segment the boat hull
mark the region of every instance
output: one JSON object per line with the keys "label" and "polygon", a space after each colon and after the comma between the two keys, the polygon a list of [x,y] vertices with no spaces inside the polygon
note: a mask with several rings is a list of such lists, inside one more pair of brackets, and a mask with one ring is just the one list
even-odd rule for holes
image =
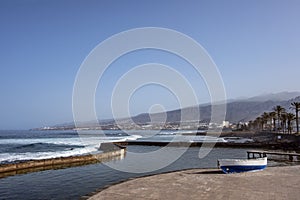
{"label": "boat hull", "polygon": [[224,173],[238,173],[252,171],[257,171],[262,170],[266,168],[266,165],[260,165],[256,166],[224,166],[220,167]]}
{"label": "boat hull", "polygon": [[241,160],[233,159],[224,159],[218,160],[218,162],[219,166],[224,173],[238,173],[252,171],[256,171],[265,169],[267,165],[267,158],[265,157],[266,158],[250,159]]}

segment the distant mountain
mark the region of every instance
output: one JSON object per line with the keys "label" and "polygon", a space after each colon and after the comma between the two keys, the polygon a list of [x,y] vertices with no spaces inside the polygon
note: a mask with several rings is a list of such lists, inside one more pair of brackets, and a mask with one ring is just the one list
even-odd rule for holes
{"label": "distant mountain", "polygon": [[[254,101],[246,100],[236,101],[227,103],[227,107],[225,120],[233,123],[242,122],[246,122],[254,119],[260,115],[264,112],[268,112],[273,110],[276,105],[280,105],[288,111],[292,111],[290,109],[291,102],[297,101],[300,102],[300,96],[286,100],[269,100],[265,101],[259,100]],[[192,120],[198,120],[197,114],[199,110],[200,114],[200,121],[210,121],[211,113],[211,105],[198,105],[200,106],[195,106],[187,108],[179,109],[162,113],[150,114],[146,113],[142,114],[132,117],[132,120],[136,123],[148,123],[151,121],[151,117],[153,119],[165,118],[163,116],[167,115],[167,122],[177,122],[181,120],[181,112],[183,111],[189,113],[189,118]],[[280,98],[280,95],[276,97]]]}
{"label": "distant mountain", "polygon": [[279,93],[268,93],[252,97],[251,98],[241,99],[238,101],[250,101],[255,102],[272,101],[286,101],[290,99],[292,99],[298,96],[300,96],[300,92],[281,92]]}
{"label": "distant mountain", "polygon": [[[276,105],[280,105],[288,111],[292,111],[290,109],[291,102],[295,101],[300,102],[300,92],[281,92],[283,93],[271,94],[266,94],[245,99],[238,100],[227,102],[227,107],[226,116],[225,120],[232,123],[245,122],[252,120],[259,116],[264,112],[268,112],[272,110]],[[165,113],[157,113],[153,114],[145,113],[134,116],[130,119],[130,118],[117,119],[118,122],[123,124],[130,123],[131,120],[138,124],[146,124],[152,121],[158,122],[162,122],[166,121],[170,123],[175,122],[173,123],[180,122],[181,118],[181,112],[189,112],[188,118],[191,120],[198,120],[206,122],[209,122],[211,117],[211,104],[201,104],[201,105],[180,109],[169,111]],[[81,127],[95,127],[101,125],[111,125],[115,124],[115,119],[109,119],[107,120],[100,120],[99,123],[91,122],[81,123]],[[70,128],[74,127],[74,123],[63,124],[54,126],[52,126],[56,128],[63,127]],[[200,112],[200,118],[196,115]]]}

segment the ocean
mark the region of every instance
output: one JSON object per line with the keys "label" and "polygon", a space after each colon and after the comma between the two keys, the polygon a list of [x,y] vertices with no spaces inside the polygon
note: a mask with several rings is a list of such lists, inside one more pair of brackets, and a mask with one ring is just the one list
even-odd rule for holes
{"label": "ocean", "polygon": [[110,131],[107,136],[100,136],[98,131],[84,131],[84,136],[80,137],[76,131],[52,131],[21,131],[0,131],[0,163],[9,163],[19,161],[44,159],[58,157],[63,157],[86,154],[89,153],[97,152],[100,142],[111,142],[118,141],[135,140],[140,136],[134,135],[129,135],[121,131]]}
{"label": "ocean", "polygon": [[[131,178],[160,173],[193,168],[217,168],[217,159],[224,158],[246,158],[246,148],[213,148],[211,152],[203,158],[199,159],[199,147],[192,147],[185,149],[183,154],[173,162],[154,171],[147,171],[149,163],[156,164],[161,163],[181,151],[183,147],[168,147],[164,148],[166,154],[154,158],[147,156],[154,152],[158,152],[163,147],[151,146],[131,145],[127,147],[127,154],[122,160],[113,160],[106,163],[100,163],[55,170],[49,170],[11,176],[0,178],[0,199],[78,199],[108,185],[117,183]],[[220,138],[197,136],[188,136],[177,133],[176,137],[174,131],[162,131],[158,133],[154,131],[133,131],[125,132],[117,130],[115,131],[105,131],[105,136],[99,135],[99,131],[85,131],[78,136],[77,131],[0,131],[0,163],[7,163],[18,162],[26,160],[34,160],[64,156],[79,155],[97,152],[100,142],[125,141],[131,140],[152,141],[200,141],[204,139],[208,141],[227,142]],[[116,170],[110,166],[116,166],[122,169],[128,169],[129,172]],[[137,166],[142,173],[138,173],[130,172]],[[136,154],[141,155],[137,159]],[[270,165],[277,165],[271,162]]]}

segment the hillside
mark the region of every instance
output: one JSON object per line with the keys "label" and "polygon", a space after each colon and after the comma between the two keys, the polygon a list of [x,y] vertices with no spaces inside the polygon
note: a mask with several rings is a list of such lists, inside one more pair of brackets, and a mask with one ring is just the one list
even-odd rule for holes
{"label": "hillside", "polygon": [[[282,92],[282,93],[259,96],[254,97],[246,99],[237,100],[233,100],[227,103],[227,107],[226,116],[225,120],[232,123],[245,122],[252,120],[264,112],[272,111],[273,107],[280,105],[288,111],[292,111],[290,109],[291,102],[297,101],[300,102],[300,96],[295,96],[299,92]],[[152,121],[159,122],[164,122],[166,117],[166,121],[170,123],[177,122],[181,121],[181,113],[182,111],[190,113],[188,116],[189,120],[198,120],[206,122],[210,122],[211,112],[211,104],[202,104],[202,105],[169,111],[165,113],[159,113],[151,114],[145,113],[134,116],[132,118],[133,121],[138,124],[146,124]],[[82,123],[81,127],[96,127],[100,125],[111,125],[115,124],[114,118],[109,120],[103,120],[99,121],[99,124],[94,122],[90,122]],[[51,126],[54,128],[64,128],[71,129],[75,127],[73,123],[68,123],[66,124]],[[126,118],[122,119],[117,119],[119,123],[123,124],[130,123],[130,118]],[[200,119],[197,115],[198,111],[200,111]],[[291,96],[293,97],[287,100],[281,100],[286,99]],[[286,97],[283,95],[287,95]]]}
{"label": "hillside", "polygon": [[[240,122],[244,122],[255,119],[256,117],[260,115],[264,112],[271,111],[276,105],[280,105],[285,108],[288,112],[292,101],[300,101],[300,95],[298,97],[283,101],[274,101],[270,100],[264,101],[236,101],[227,103],[226,120],[235,123]],[[180,121],[181,115],[181,109],[176,109],[178,110],[169,111],[165,114],[166,113],[162,113],[150,114],[146,113],[142,114],[132,117],[132,120],[136,123],[149,123],[151,118],[157,121],[160,119],[164,119],[164,116],[167,115],[167,122],[176,122]],[[193,120],[197,120],[197,110],[201,111],[200,112],[200,121],[209,121],[211,114],[211,105],[199,105],[201,106],[196,106],[182,109],[189,113],[189,119]],[[126,120],[122,121],[125,122]]]}

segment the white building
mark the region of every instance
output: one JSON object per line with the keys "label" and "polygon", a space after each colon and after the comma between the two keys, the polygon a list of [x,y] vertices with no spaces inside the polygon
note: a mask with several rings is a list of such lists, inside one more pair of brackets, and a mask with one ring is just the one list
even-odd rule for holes
{"label": "white building", "polygon": [[223,121],[222,126],[226,128],[229,128],[230,124],[229,121]]}

